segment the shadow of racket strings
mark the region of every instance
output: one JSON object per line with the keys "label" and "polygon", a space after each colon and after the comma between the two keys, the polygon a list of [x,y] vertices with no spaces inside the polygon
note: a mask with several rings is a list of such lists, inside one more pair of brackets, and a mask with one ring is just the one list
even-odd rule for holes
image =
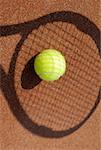
{"label": "shadow of racket strings", "polygon": [[[89,19],[79,14],[71,12],[66,12],[62,11],[64,12],[56,12],[52,14],[47,15],[36,20],[21,24],[17,25],[5,26],[0,27],[1,31],[1,36],[5,36],[14,34],[18,33],[22,35],[22,37],[20,41],[19,41],[17,45],[14,53],[12,57],[10,65],[8,74],[6,74],[2,66],[3,65],[0,65],[0,69],[1,79],[0,86],[5,97],[11,110],[16,117],[19,122],[27,129],[32,133],[45,137],[48,137],[53,138],[53,137],[57,138],[62,137],[74,132],[76,130],[84,124],[84,123],[90,116],[97,106],[100,100],[101,96],[101,88],[100,88],[98,97],[97,98],[95,105],[85,119],[76,126],[68,130],[62,131],[53,131],[52,129],[48,128],[45,126],[41,126],[31,120],[22,107],[20,101],[19,103],[19,98],[16,92],[15,86],[14,85],[15,81],[14,80],[16,63],[18,55],[20,51],[21,47],[29,34],[33,29],[39,29],[37,28],[41,25],[43,25],[49,22],[55,21],[59,21],[68,22],[73,24],[81,31],[91,36],[93,40],[94,40],[99,51],[100,56],[101,56],[100,45],[100,32],[96,25],[89,21]],[[34,67],[33,66],[36,55],[33,57],[27,62],[26,63],[24,70],[22,71],[21,82],[22,88],[29,90],[37,86],[41,81],[34,71]]]}

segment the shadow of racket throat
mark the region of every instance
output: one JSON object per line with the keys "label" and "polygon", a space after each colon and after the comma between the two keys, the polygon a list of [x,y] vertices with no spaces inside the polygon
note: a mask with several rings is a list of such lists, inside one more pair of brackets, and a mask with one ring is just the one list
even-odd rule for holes
{"label": "shadow of racket throat", "polygon": [[[26,113],[22,107],[19,101],[19,99],[16,92],[14,84],[15,68],[16,60],[17,58],[22,44],[27,37],[27,33],[26,35],[24,35],[17,45],[15,51],[15,52],[12,57],[12,59],[10,65],[9,72],[7,75],[5,72],[1,64],[0,67],[0,72],[1,78],[0,87],[5,97],[12,112],[16,118],[22,125],[22,126],[28,130],[32,133],[36,134],[43,137],[48,137],[53,138],[53,137],[57,138],[62,137],[66,135],[67,135],[66,131],[54,131],[44,126],[40,126],[36,123],[33,122]],[[41,82],[41,80],[36,76],[33,81],[33,85],[31,82],[31,85],[29,84],[26,85],[25,82],[26,76],[28,77],[28,75],[26,75],[25,74],[28,69],[30,70],[28,74],[33,72],[30,67],[31,67],[34,60],[31,58],[28,63],[29,64],[26,64],[24,71],[23,69],[22,78],[22,84],[23,88],[28,89],[33,88]],[[34,59],[36,56],[35,54]]]}

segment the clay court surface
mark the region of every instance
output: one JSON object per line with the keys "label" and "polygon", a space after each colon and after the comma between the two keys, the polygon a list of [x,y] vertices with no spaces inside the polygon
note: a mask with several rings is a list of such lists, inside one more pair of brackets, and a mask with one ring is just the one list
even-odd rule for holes
{"label": "clay court surface", "polygon": [[[76,131],[69,135],[61,138],[45,138],[36,134],[32,133],[21,125],[21,124],[12,112],[6,99],[2,91],[0,91],[0,149],[3,150],[78,150],[99,150],[101,146],[100,140],[101,136],[100,131],[101,125],[100,120],[101,122],[100,108],[101,110],[101,104],[99,104],[97,108],[90,118],[86,122],[83,126]],[[77,0],[79,1],[73,0],[74,1],[68,0],[40,0],[42,1],[37,0],[33,1],[19,0],[0,0],[0,26],[11,25],[18,24],[30,21],[51,13],[59,11],[71,11],[77,13],[86,17],[96,25],[100,30],[101,28],[99,9],[100,1],[94,0]],[[38,54],[32,50],[28,56],[28,58],[24,51],[22,52],[17,60],[16,70],[17,72],[15,76],[15,85],[17,93],[21,100],[22,105],[25,97],[28,101],[29,97],[36,98],[36,106],[37,104],[38,97],[41,97],[43,99],[48,97],[48,101],[47,108],[45,113],[50,111],[48,107],[50,104],[50,100],[53,92],[56,98],[59,96],[59,92],[61,91],[67,77],[66,74],[64,78],[52,85],[46,85],[43,81],[41,84],[40,89],[33,90],[33,95],[30,94],[31,92],[26,93],[20,86],[20,80],[21,75],[17,69],[22,62],[23,56],[24,56],[23,67],[21,68],[22,72],[26,64],[26,60],[30,60],[32,55]],[[13,53],[14,53],[16,46],[21,37],[19,33],[13,35],[5,36],[0,37],[0,63],[3,67],[5,73],[8,73],[9,67]],[[60,23],[51,25],[47,24],[46,27],[42,27],[38,30],[39,34],[35,31],[33,31],[28,38],[24,42],[29,46],[31,42],[30,38],[34,35],[38,40],[38,36],[43,30],[47,33],[45,29],[50,28],[57,30],[57,24],[58,26],[58,30],[60,29],[61,25],[66,26],[66,22],[62,24],[60,21]],[[91,54],[96,58],[98,63],[99,61],[98,53],[96,53],[96,46],[94,42],[89,38],[85,34],[83,40],[82,38],[82,43],[86,41],[91,47],[95,49],[94,53]],[[71,127],[71,124],[67,124],[58,126],[53,123],[52,125],[54,130],[59,130]],[[94,102],[93,101],[97,95],[96,93],[92,98],[92,103],[86,106],[85,102],[81,105],[85,106],[85,113],[82,115],[86,115],[88,110],[88,106],[91,109]],[[78,33],[78,37],[82,37],[82,33],[77,31],[74,26],[71,26],[68,23],[68,28],[70,27],[73,34]],[[44,43],[44,39],[38,47],[36,43],[33,47],[39,50],[38,53],[42,48]],[[98,91],[99,82],[93,81],[96,82],[97,88],[93,83],[90,88],[94,89],[95,93]],[[52,126],[45,120],[41,120],[41,116],[39,116],[39,120],[36,120],[40,123],[46,123],[48,127]],[[72,122],[72,126],[74,125],[77,120],[77,123],[82,116],[80,115],[74,105],[75,112],[79,114],[79,119]],[[73,88],[70,81],[70,85],[66,86],[68,89],[71,85],[72,92],[77,98],[77,92],[73,92]],[[63,49],[64,56],[68,57],[68,53],[66,53],[64,48],[62,44],[60,49]],[[55,91],[53,86],[57,87],[61,85],[60,91]],[[95,69],[99,72],[98,67],[101,68],[101,64],[97,63]],[[72,52],[69,56],[69,62],[74,57]],[[58,49],[54,40],[51,45]],[[31,109],[27,110],[26,108],[27,106],[25,103],[24,107],[29,114]],[[66,95],[65,95],[61,95],[59,101],[63,96],[64,100]],[[38,114],[38,106],[34,113]],[[71,36],[67,39],[73,42]],[[69,73],[71,78],[71,72],[75,71],[71,69]],[[64,94],[69,90],[64,88]],[[46,97],[42,89],[47,92]],[[49,91],[53,89],[53,91],[48,96]],[[81,54],[86,56],[84,50]],[[35,119],[31,113],[30,118]],[[46,39],[46,34],[42,36]],[[61,31],[59,36],[63,35]],[[47,42],[45,46],[47,48],[48,44]],[[50,35],[53,36],[52,32],[50,32]],[[87,68],[84,63],[83,67]],[[71,63],[71,67],[75,62]],[[91,73],[90,69],[88,73]],[[32,105],[33,101],[32,103],[27,105]],[[79,65],[80,69],[82,66]],[[39,92],[37,97],[37,92]],[[24,49],[24,46],[21,48]],[[76,58],[79,59],[79,57]],[[80,80],[80,78],[77,79]]]}

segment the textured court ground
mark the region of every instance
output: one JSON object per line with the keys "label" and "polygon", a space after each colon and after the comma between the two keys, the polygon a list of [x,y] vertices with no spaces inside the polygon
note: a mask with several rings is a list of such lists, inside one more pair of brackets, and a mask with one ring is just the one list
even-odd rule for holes
{"label": "textured court ground", "polygon": [[[72,134],[66,137],[59,139],[51,139],[45,138],[47,139],[34,135],[33,135],[23,128],[13,115],[9,108],[4,96],[1,91],[0,94],[1,115],[2,113],[0,124],[0,129],[1,133],[0,138],[0,142],[1,150],[11,150],[15,149],[18,150],[22,149],[27,150],[35,150],[33,149],[40,150],[76,150],[76,149],[81,150],[99,150],[100,146],[100,140],[99,142],[100,136],[100,115],[101,103],[96,110],[90,118],[79,130]],[[100,28],[99,15],[99,2],[95,0],[85,1],[86,0],[74,1],[66,0],[52,1],[54,0],[48,1],[50,0],[41,1],[35,0],[35,2],[31,1],[27,1],[23,0],[19,1],[10,1],[10,2],[6,0],[3,1],[1,0],[0,11],[1,16],[0,21],[0,25],[7,25],[21,23],[29,21],[49,13],[60,10],[68,10],[76,12],[88,17],[91,20]],[[16,35],[5,37],[1,37],[0,40],[0,44],[2,60],[2,64],[6,73],[8,70],[9,64],[16,45],[20,38],[20,34],[16,34]],[[7,50],[7,53],[3,52]],[[6,60],[3,58],[7,58]]]}

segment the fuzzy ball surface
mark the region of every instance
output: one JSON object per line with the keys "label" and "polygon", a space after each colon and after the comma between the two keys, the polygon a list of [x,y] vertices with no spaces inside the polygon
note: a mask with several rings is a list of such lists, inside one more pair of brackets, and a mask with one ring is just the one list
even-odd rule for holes
{"label": "fuzzy ball surface", "polygon": [[65,73],[66,69],[66,62],[64,57],[61,52],[54,49],[47,49],[45,50],[44,50],[39,54],[36,56],[34,64],[35,71],[38,76],[43,80],[48,81],[53,81],[57,80]]}

